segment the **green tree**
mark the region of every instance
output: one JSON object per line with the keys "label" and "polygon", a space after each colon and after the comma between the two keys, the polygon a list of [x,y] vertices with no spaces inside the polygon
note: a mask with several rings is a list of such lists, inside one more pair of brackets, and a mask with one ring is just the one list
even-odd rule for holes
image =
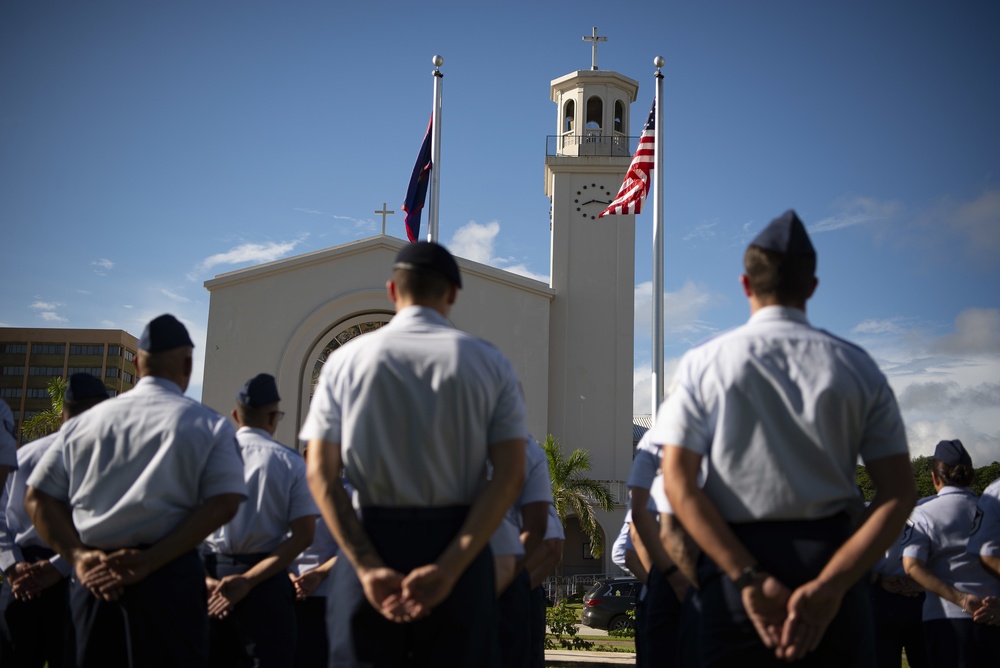
{"label": "green tree", "polygon": [[575,515],[584,534],[591,543],[591,553],[596,559],[602,555],[604,548],[603,535],[592,504],[606,511],[614,510],[614,501],[606,487],[600,483],[585,475],[591,469],[589,453],[581,449],[576,449],[567,457],[563,455],[562,447],[552,435],[548,435],[542,445],[547,456],[552,487],[555,508],[561,522],[565,528],[567,517],[571,514]]}
{"label": "green tree", "polygon": [[54,377],[49,381],[47,389],[51,400],[50,408],[33,416],[22,423],[21,432],[27,440],[34,440],[58,431],[62,423],[62,417],[63,403],[67,381],[60,377]]}
{"label": "green tree", "polygon": [[[936,495],[931,476],[931,470],[934,458],[930,456],[919,456],[911,459],[917,492],[919,498]],[[982,494],[983,490],[992,482],[1000,477],[1000,462],[995,461],[975,469],[976,474],[971,489],[977,494]],[[865,467],[860,465],[857,468],[857,482],[868,502],[874,497],[875,489]]]}

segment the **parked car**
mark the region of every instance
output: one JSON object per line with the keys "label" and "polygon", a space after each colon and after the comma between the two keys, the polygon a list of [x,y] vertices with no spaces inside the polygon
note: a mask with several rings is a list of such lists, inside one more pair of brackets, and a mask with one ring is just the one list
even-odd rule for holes
{"label": "parked car", "polygon": [[596,582],[583,597],[582,624],[596,629],[613,630],[634,629],[634,619],[626,613],[635,609],[642,583],[634,578],[615,578]]}

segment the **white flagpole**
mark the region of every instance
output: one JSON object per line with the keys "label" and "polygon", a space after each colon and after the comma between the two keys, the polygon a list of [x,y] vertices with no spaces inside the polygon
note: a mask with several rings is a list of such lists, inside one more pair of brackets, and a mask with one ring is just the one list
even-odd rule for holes
{"label": "white flagpole", "polygon": [[655,95],[653,190],[653,276],[652,299],[652,360],[651,369],[652,391],[652,419],[655,425],[657,411],[664,398],[664,368],[663,305],[664,283],[663,253],[664,249],[663,228],[663,115],[662,97],[663,76],[660,71],[665,61],[660,55],[654,58],[656,84]]}
{"label": "white flagpole", "polygon": [[442,84],[443,75],[439,69],[443,62],[443,58],[439,55],[435,55],[432,59],[435,68],[433,72],[434,80],[432,116],[432,135],[430,185],[428,212],[428,241],[438,241],[439,200],[441,165],[440,158],[441,146]]}

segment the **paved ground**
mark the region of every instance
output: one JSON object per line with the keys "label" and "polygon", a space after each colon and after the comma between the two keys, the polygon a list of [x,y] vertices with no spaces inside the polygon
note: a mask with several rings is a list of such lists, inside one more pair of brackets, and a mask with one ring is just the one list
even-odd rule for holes
{"label": "paved ground", "polygon": [[546,650],[545,655],[545,665],[555,668],[574,668],[578,666],[585,668],[595,668],[599,666],[610,666],[635,665],[635,653],[599,652],[556,650]]}

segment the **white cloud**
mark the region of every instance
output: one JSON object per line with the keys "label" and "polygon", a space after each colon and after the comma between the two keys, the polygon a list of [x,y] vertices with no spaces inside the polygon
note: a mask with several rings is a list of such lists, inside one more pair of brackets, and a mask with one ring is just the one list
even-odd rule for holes
{"label": "white cloud", "polygon": [[165,296],[175,301],[183,303],[189,303],[192,301],[190,299],[184,296],[174,292],[166,288],[161,288],[160,292]]}
{"label": "white cloud", "polygon": [[[668,335],[683,335],[685,340],[690,342],[716,331],[701,318],[707,310],[723,303],[724,299],[701,284],[687,280],[677,292],[665,291],[663,304],[664,322],[664,333]],[[652,314],[652,282],[642,282],[635,287],[634,298],[635,327],[637,332],[651,332]]]}
{"label": "white cloud", "polygon": [[860,333],[859,340],[879,363],[896,393],[907,429],[912,455],[931,455],[938,440],[960,438],[973,454],[974,461],[985,464],[1000,458],[1000,333],[1000,309],[970,308],[958,314],[949,330],[941,334],[929,334],[925,325],[895,318],[858,325],[853,331]]}
{"label": "white cloud", "polygon": [[701,240],[705,241],[710,240],[716,237],[717,233],[716,229],[719,224],[719,218],[698,222],[683,238],[684,241],[697,240]]}
{"label": "white cloud", "polygon": [[233,264],[264,263],[277,260],[285,256],[303,241],[305,237],[285,242],[247,243],[236,246],[225,252],[212,255],[201,261],[197,267],[197,272],[206,271],[221,265]]}
{"label": "white cloud", "polygon": [[38,300],[29,305],[29,308],[39,311],[52,311],[65,304],[60,303],[46,302]]}
{"label": "white cloud", "polygon": [[546,275],[538,274],[530,270],[522,263],[515,263],[516,259],[495,257],[494,252],[495,241],[500,231],[500,225],[498,221],[492,221],[486,224],[480,224],[471,221],[456,231],[446,245],[453,255],[491,266],[547,283],[550,278]]}
{"label": "white cloud", "polygon": [[108,272],[112,270],[114,266],[114,262],[106,258],[102,258],[91,262],[91,266],[95,267],[94,272],[95,273],[100,276],[105,276]]}
{"label": "white cloud", "polygon": [[883,202],[870,197],[855,197],[841,200],[837,203],[839,211],[828,217],[814,224],[807,226],[810,233],[819,233],[837,230],[842,228],[868,224],[889,219],[898,213],[902,207],[896,202]]}
{"label": "white cloud", "polygon": [[30,304],[29,308],[36,311],[39,318],[46,322],[55,323],[63,323],[68,322],[68,319],[60,315],[56,310],[66,304],[55,302],[49,302],[38,300]]}
{"label": "white cloud", "polygon": [[59,322],[61,323],[68,322],[68,319],[59,315],[58,313],[50,311],[43,311],[38,314],[41,319],[47,322]]}
{"label": "white cloud", "polygon": [[947,221],[950,228],[964,238],[967,243],[967,249],[971,255],[991,259],[995,259],[1000,250],[1000,190],[987,190],[975,200],[958,205]]}
{"label": "white cloud", "polygon": [[101,325],[106,328],[114,329],[118,327],[117,326],[115,322],[110,320],[102,320]]}

